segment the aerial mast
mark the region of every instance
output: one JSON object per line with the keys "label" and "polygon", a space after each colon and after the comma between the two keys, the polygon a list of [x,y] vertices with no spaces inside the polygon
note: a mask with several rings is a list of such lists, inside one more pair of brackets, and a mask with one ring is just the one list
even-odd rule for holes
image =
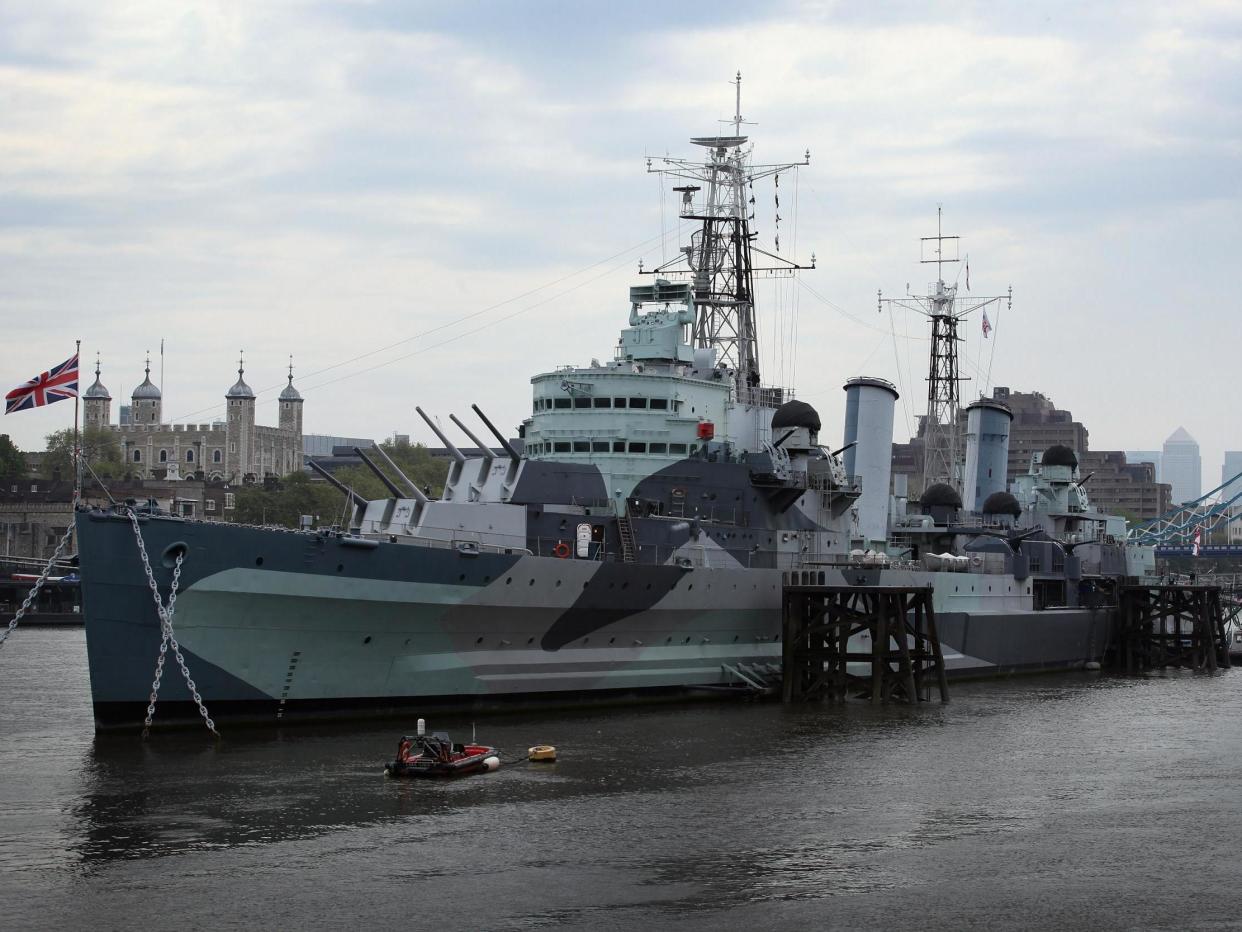
{"label": "aerial mast", "polygon": [[[791,276],[804,266],[760,247],[751,228],[754,182],[771,176],[779,186],[779,174],[809,163],[809,149],[801,162],[754,166],[747,137],[742,132],[740,71],[735,78],[735,113],[730,121],[732,134],[691,138],[691,143],[708,151],[703,162],[664,156],[658,168],[648,158],[648,170],[689,182],[672,188],[680,197],[680,218],[700,224],[688,245],[682,246],[678,256],[654,269],[640,270],[646,274],[693,281],[696,312],[691,341],[695,347],[716,349],[716,365],[730,370],[738,400],[760,402],[764,396],[760,390],[759,351],[754,302],[754,272],[762,272],[771,277]],[[754,265],[756,254],[762,257],[763,266]]]}
{"label": "aerial mast", "polygon": [[881,309],[887,304],[915,311],[927,317],[932,324],[926,414],[920,427],[923,447],[922,489],[934,483],[947,483],[960,492],[962,483],[962,454],[959,415],[961,398],[960,383],[970,379],[960,374],[958,345],[964,340],[959,334],[959,323],[972,313],[1005,299],[1012,308],[1012,286],[1005,296],[975,297],[958,297],[958,284],[947,285],[944,280],[943,265],[959,263],[960,237],[942,234],[942,208],[937,209],[937,235],[921,238],[921,264],[937,264],[937,281],[929,286],[927,296],[908,295],[898,299],[879,299]]}

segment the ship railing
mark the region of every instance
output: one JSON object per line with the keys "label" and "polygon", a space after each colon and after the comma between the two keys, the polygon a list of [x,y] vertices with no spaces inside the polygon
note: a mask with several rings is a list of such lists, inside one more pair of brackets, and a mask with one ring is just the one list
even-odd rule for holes
{"label": "ship railing", "polygon": [[432,526],[419,526],[420,531],[443,532],[445,536],[427,536],[423,534],[395,534],[377,522],[371,521],[363,524],[359,529],[360,534],[378,539],[390,538],[394,541],[410,545],[441,549],[459,549],[463,545],[471,547],[480,552],[532,555],[528,547],[499,543],[485,539],[482,532]]}
{"label": "ship railing", "polygon": [[577,507],[581,507],[591,509],[602,509],[612,512],[613,508],[612,500],[608,498],[584,498],[576,496],[571,496],[569,505]]}
{"label": "ship railing", "polygon": [[838,483],[830,473],[818,473],[810,475],[808,482],[806,473],[802,473],[807,488],[817,491],[846,493],[861,492],[863,488],[863,477],[859,475],[845,475],[843,483]]}
{"label": "ship railing", "polygon": [[776,408],[794,398],[794,391],[788,388],[769,386],[756,386],[752,387],[735,388],[733,392],[733,400],[739,404]]}

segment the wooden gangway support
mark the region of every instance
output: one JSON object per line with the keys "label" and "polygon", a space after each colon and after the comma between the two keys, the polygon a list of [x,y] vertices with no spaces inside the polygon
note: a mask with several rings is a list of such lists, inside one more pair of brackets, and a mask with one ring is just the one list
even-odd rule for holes
{"label": "wooden gangway support", "polygon": [[1221,588],[1213,585],[1129,585],[1120,588],[1111,665],[1120,672],[1134,674],[1170,667],[1181,667],[1211,672],[1231,666]]}
{"label": "wooden gangway support", "polygon": [[[897,701],[912,703],[929,699],[934,685],[942,702],[948,702],[947,675],[936,628],[931,587],[839,586],[821,584],[824,574],[815,571],[793,570],[783,574],[783,666],[782,699],[787,703],[826,699],[844,700],[851,695],[869,699],[874,704]],[[863,650],[859,643],[865,633],[870,639],[870,650]]]}

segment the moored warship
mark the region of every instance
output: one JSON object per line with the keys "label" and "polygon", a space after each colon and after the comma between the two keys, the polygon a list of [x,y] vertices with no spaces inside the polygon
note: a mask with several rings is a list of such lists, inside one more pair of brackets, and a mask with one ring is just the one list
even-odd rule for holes
{"label": "moored warship", "polygon": [[[348,528],[290,530],[199,521],[128,507],[78,512],[77,527],[93,706],[98,728],[135,726],[146,715],[162,628],[149,586],[167,594],[176,573],[175,631],[198,692],[215,719],[279,720],[454,705],[550,700],[563,703],[753,686],[780,663],[782,571],[811,566],[833,585],[933,586],[940,639],[950,675],[982,675],[1074,667],[1101,657],[1108,637],[1108,594],[1118,578],[1148,573],[1150,552],[1125,545],[1125,520],[1098,512],[1087,500],[1072,451],[1054,448],[1032,462],[1029,475],[1005,488],[1009,412],[990,400],[968,405],[964,471],[956,470],[956,436],[930,433],[927,450],[945,461],[943,481],[925,483],[917,504],[889,491],[895,388],[880,378],[846,382],[846,435],[836,451],[821,442],[821,419],[812,406],[760,379],[754,284],[756,275],[793,275],[801,265],[759,245],[749,207],[754,182],[793,171],[804,162],[756,165],[738,110],[731,134],[692,138],[699,160],[663,159],[656,169],[676,178],[681,218],[696,228],[687,246],[630,290],[628,323],[611,360],[536,374],[520,451],[476,408],[483,427],[497,438],[494,450],[456,416],[452,422],[482,455],[465,456],[432,418],[418,410],[452,457],[443,493],[432,500],[390,464],[362,457],[386,481],[390,497],[368,502],[344,487],[353,511]],[[158,721],[198,718],[193,696],[179,677],[164,673]],[[956,326],[956,289],[940,280],[933,295],[934,327]],[[957,418],[955,395],[928,407],[939,426]]]}

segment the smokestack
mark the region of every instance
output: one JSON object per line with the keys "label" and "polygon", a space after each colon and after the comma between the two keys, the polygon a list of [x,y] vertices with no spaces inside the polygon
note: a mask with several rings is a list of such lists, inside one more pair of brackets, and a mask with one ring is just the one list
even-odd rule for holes
{"label": "smokestack", "polygon": [[866,543],[881,542],[887,540],[894,412],[899,395],[895,386],[883,379],[871,377],[857,377],[847,381],[843,387],[847,396],[845,421],[844,444],[855,444],[844,453],[845,473],[861,477],[862,491],[857,503],[860,531]]}
{"label": "smokestack", "polygon": [[963,479],[963,505],[971,512],[978,513],[982,511],[983,504],[991,493],[1007,491],[1007,475],[1010,426],[1013,419],[1012,411],[1003,403],[989,399],[979,399],[967,407],[967,438],[965,473]]}

